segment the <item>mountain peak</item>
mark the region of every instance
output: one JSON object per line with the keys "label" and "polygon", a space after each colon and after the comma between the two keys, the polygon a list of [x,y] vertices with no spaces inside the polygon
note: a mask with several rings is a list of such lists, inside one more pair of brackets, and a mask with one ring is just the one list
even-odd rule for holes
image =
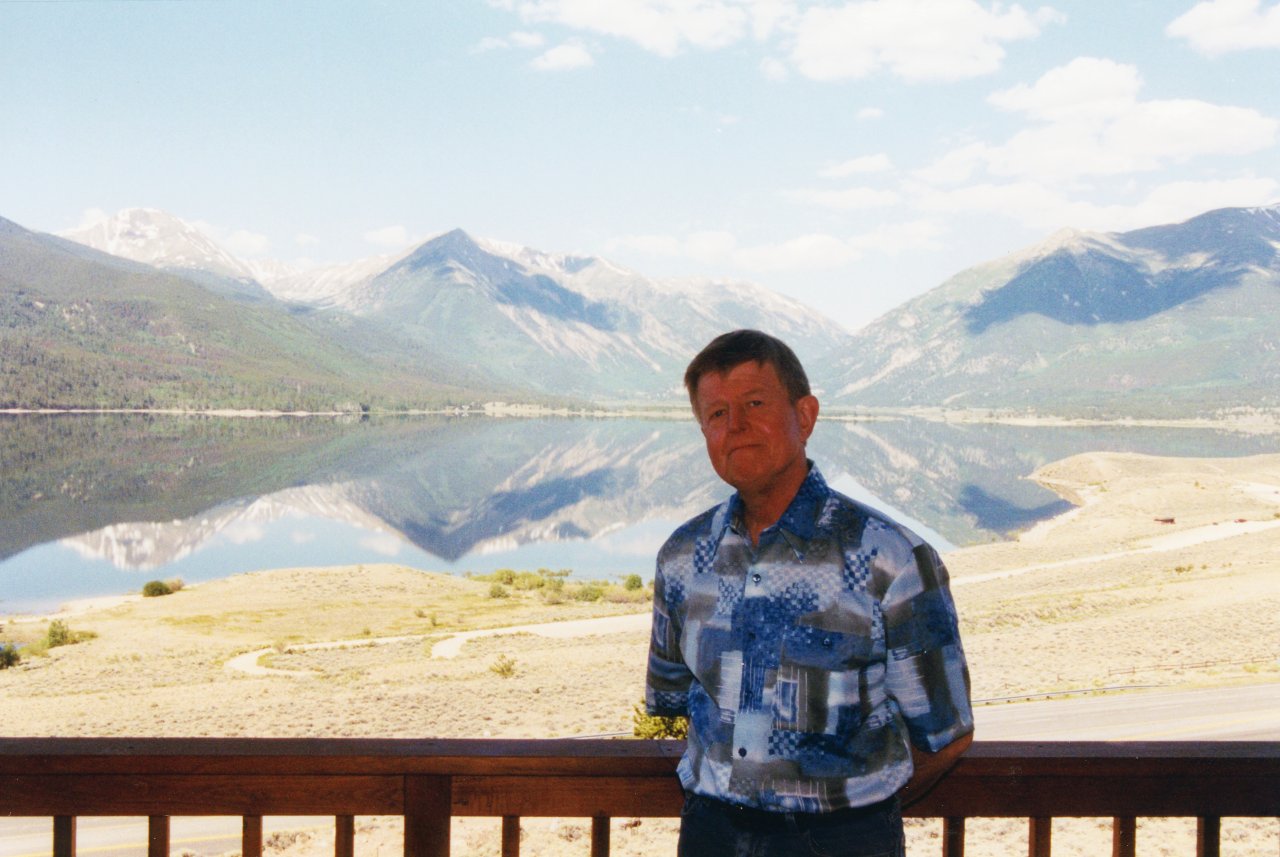
{"label": "mountain peak", "polygon": [[160,209],[137,207],[123,209],[108,217],[77,229],[59,233],[61,237],[113,255],[168,270],[205,272],[238,280],[253,280],[253,272],[246,264],[229,253],[197,226]]}

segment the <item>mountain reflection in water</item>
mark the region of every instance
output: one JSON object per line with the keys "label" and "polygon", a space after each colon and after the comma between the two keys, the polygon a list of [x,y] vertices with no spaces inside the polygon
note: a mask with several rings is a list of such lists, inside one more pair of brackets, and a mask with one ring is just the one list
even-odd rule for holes
{"label": "mountain reflection in water", "polygon": [[[447,417],[441,416],[377,418],[354,422],[320,417],[232,418],[138,415],[5,415],[0,424],[0,614],[51,610],[67,599],[135,591],[148,579],[176,577],[192,582],[266,568],[392,562],[429,570],[484,573],[499,568],[569,568],[584,577],[650,576],[655,551],[674,526],[720,499],[727,491],[710,470],[693,420]],[[953,425],[921,420],[820,421],[809,450],[835,487],[902,517],[944,548],[1006,536],[1068,508],[1059,497],[1025,478],[1040,465],[1084,451],[1108,450],[1205,457],[1275,452],[1275,439],[1204,430],[1120,428],[1033,428],[986,424]]]}

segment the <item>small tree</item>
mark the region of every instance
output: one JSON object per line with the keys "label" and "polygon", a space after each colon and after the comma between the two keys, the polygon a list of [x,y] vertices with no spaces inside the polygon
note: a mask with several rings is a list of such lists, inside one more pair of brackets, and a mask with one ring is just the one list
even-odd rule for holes
{"label": "small tree", "polygon": [[21,656],[15,646],[11,644],[0,644],[0,669],[5,669],[17,666],[21,660]]}
{"label": "small tree", "polygon": [[641,576],[638,574],[633,573],[626,576],[624,580],[624,588],[629,591],[634,591],[642,589],[644,585]]}

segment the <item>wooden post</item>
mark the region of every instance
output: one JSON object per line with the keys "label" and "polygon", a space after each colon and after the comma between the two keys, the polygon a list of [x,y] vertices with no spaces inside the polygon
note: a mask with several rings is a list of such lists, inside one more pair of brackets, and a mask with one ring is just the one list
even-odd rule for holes
{"label": "wooden post", "polygon": [[1135,857],[1136,847],[1136,817],[1115,817],[1113,821],[1113,844],[1112,857]]}
{"label": "wooden post", "polygon": [[170,819],[166,816],[158,816],[154,815],[148,817],[148,857],[169,857],[170,849]]}
{"label": "wooden post", "polygon": [[965,841],[965,817],[945,817],[944,822],[944,830],[943,853],[944,857],[964,857]]}
{"label": "wooden post", "polygon": [[609,857],[610,847],[611,817],[605,816],[597,816],[592,818],[592,828],[591,857]]}
{"label": "wooden post", "polygon": [[74,857],[76,850],[76,816],[55,816],[53,820],[53,857]]}
{"label": "wooden post", "polygon": [[452,782],[450,776],[424,775],[406,775],[404,782],[404,805],[405,809],[404,834],[405,838],[404,849],[405,857],[449,857],[452,810]]}
{"label": "wooden post", "polygon": [[1205,816],[1197,818],[1197,846],[1196,853],[1197,857],[1220,857],[1220,834],[1221,818],[1214,816]]}
{"label": "wooden post", "polygon": [[502,857],[519,857],[520,849],[520,816],[504,816],[502,820]]}
{"label": "wooden post", "polygon": [[245,815],[242,820],[242,857],[262,857],[263,835],[263,818],[259,815]]}
{"label": "wooden post", "polygon": [[1051,853],[1052,825],[1052,817],[1032,817],[1029,821],[1029,857],[1050,857]]}
{"label": "wooden post", "polygon": [[337,815],[335,819],[335,857],[354,857],[355,821],[355,817],[350,815]]}

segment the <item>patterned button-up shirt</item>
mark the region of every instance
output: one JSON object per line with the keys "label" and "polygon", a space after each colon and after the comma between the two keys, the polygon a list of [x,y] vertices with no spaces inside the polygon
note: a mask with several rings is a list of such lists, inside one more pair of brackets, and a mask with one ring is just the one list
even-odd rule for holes
{"label": "patterned button-up shirt", "polygon": [[973,730],[968,673],[944,566],[932,547],[887,517],[830,489],[813,466],[785,514],[752,545],[742,521],[741,499],[736,495],[679,527],[658,554],[646,696],[649,713],[690,716],[688,746],[677,772],[686,790],[767,810],[817,812],[870,804],[895,794],[911,775],[910,745],[933,753]]}

